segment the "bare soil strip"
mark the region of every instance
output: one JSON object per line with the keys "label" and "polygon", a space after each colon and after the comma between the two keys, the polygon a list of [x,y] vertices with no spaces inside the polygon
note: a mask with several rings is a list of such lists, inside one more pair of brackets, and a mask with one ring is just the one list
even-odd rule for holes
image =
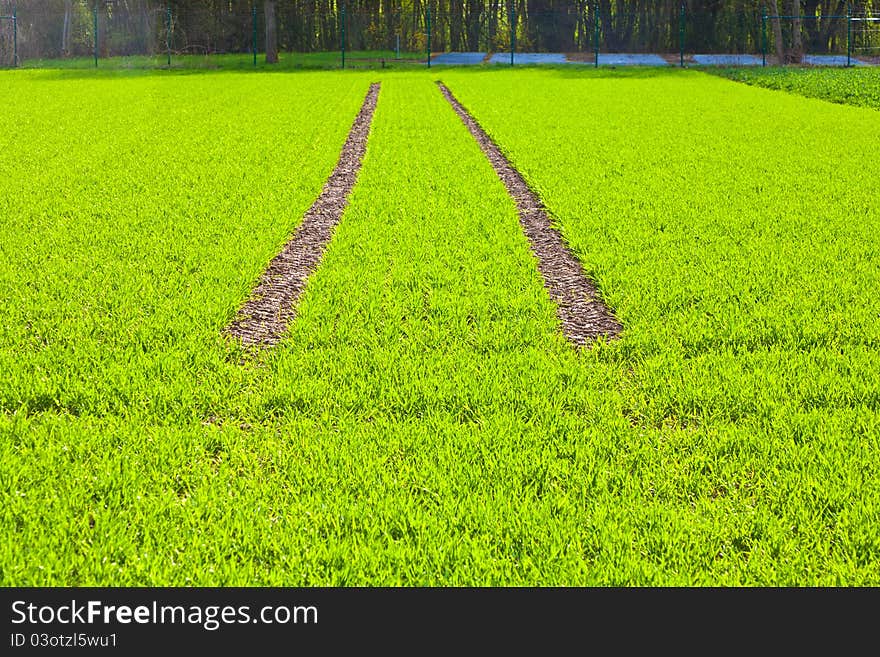
{"label": "bare soil strip", "polygon": [[553,226],[540,199],[529,187],[521,175],[505,157],[497,146],[445,85],[438,81],[439,88],[479,144],[516,204],[522,228],[530,242],[532,251],[538,260],[538,268],[544,279],[546,289],[557,306],[557,312],[563,332],[567,339],[576,346],[587,346],[601,335],[610,340],[620,334],[622,326],[602,300],[596,288],[585,274],[579,261]]}
{"label": "bare soil strip", "polygon": [[295,316],[295,307],[310,275],[318,268],[327,244],[348,203],[348,198],[360,169],[380,88],[379,83],[372,83],[346,140],[336,167],[326,182],[320,195],[305,214],[300,225],[281,251],[269,264],[249,299],[240,309],[235,319],[224,329],[227,335],[238,338],[247,346],[272,346],[278,342]]}

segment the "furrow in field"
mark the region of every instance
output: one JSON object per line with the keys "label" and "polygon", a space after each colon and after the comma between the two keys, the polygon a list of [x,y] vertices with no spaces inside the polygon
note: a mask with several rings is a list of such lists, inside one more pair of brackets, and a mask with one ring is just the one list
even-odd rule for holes
{"label": "furrow in field", "polygon": [[251,346],[270,346],[278,342],[295,315],[295,307],[309,277],[318,268],[327,244],[348,203],[348,197],[355,183],[363,159],[381,84],[372,83],[344,145],[337,165],[325,184],[320,195],[306,213],[301,224],[282,250],[270,263],[248,301],[242,306],[234,320],[225,330],[228,335],[241,339],[243,344]]}
{"label": "furrow in field", "polygon": [[443,83],[438,81],[439,88],[476,140],[516,204],[522,228],[529,240],[550,297],[555,303],[563,332],[569,341],[578,346],[588,345],[598,337],[614,338],[621,332],[622,326],[611,310],[602,300],[596,288],[585,274],[580,262],[552,225],[541,201],[498,147]]}

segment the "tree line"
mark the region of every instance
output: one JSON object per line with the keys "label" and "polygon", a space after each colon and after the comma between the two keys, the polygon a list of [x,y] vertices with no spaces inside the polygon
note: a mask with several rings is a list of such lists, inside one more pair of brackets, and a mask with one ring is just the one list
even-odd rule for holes
{"label": "tree line", "polygon": [[[23,58],[49,58],[91,55],[95,49],[95,32],[99,56],[142,54],[248,52],[255,46],[272,62],[280,51],[310,52],[340,49],[343,41],[349,50],[394,49],[426,51],[429,29],[431,50],[500,51],[508,49],[513,38],[519,51],[577,52],[591,50],[598,44],[603,51],[676,52],[682,38],[690,52],[758,52],[765,43],[783,59],[791,59],[803,51],[820,52],[839,51],[846,34],[846,11],[880,14],[880,0],[676,0],[0,0],[0,14],[10,14],[15,6],[19,20],[19,49]],[[762,14],[793,16],[782,20],[762,20]]]}

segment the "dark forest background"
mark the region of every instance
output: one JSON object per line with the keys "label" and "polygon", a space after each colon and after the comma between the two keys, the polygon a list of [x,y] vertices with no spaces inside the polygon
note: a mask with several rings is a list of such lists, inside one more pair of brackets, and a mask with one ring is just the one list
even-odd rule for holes
{"label": "dark forest background", "polygon": [[[146,54],[153,55],[170,50],[178,54],[250,52],[256,41],[259,52],[270,50],[308,52],[340,49],[343,9],[346,47],[352,50],[394,50],[398,43],[403,51],[422,52],[427,48],[427,24],[431,23],[431,48],[435,51],[503,51],[509,48],[513,24],[517,51],[577,52],[593,50],[597,39],[603,52],[677,52],[683,35],[688,52],[759,52],[763,46],[762,12],[799,16],[801,20],[767,21],[768,39],[785,41],[785,46],[811,52],[840,52],[845,45],[848,9],[856,14],[880,13],[880,0],[863,0],[848,4],[845,0],[573,0],[167,0],[0,0],[0,14],[11,14],[14,5],[18,16],[19,53],[22,58],[55,58],[93,55],[96,18],[98,25],[98,48],[101,56]],[[8,39],[10,20],[0,27]]]}

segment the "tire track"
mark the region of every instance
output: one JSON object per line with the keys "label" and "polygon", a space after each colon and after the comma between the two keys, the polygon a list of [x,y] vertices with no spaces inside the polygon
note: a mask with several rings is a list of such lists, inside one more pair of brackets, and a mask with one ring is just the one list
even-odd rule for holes
{"label": "tire track", "polygon": [[229,336],[240,339],[245,346],[267,347],[276,344],[283,336],[296,313],[296,304],[306,285],[308,278],[318,268],[327,244],[347,205],[349,196],[361,167],[380,87],[380,83],[372,83],[346,140],[336,167],[325,183],[321,193],[303,217],[301,224],[279,254],[270,262],[250,297],[239,310],[235,318],[223,331]]}
{"label": "tire track", "polygon": [[578,347],[587,346],[600,336],[610,339],[617,337],[623,329],[611,310],[602,300],[597,289],[585,274],[580,262],[553,226],[539,197],[530,189],[522,176],[505,157],[498,147],[443,83],[438,81],[439,89],[477,141],[516,204],[522,229],[528,238],[546,289],[557,307],[557,313],[563,333],[570,342]]}

